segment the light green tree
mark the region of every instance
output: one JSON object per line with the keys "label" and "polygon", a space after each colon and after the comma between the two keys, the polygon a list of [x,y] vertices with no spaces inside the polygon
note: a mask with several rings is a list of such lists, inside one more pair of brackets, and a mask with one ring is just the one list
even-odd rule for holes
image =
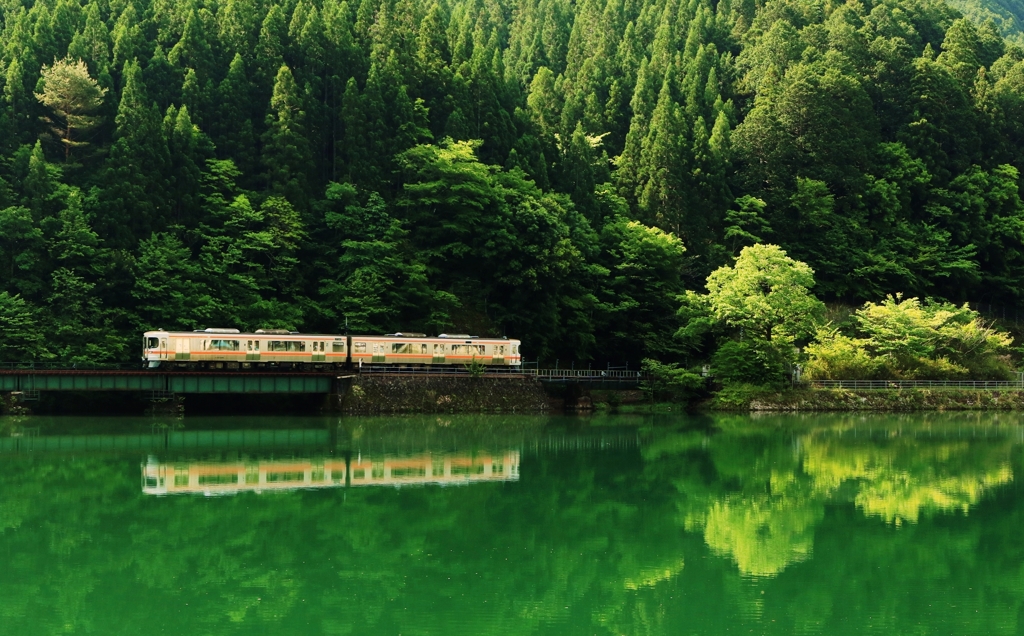
{"label": "light green tree", "polygon": [[90,114],[96,111],[102,104],[106,90],[98,85],[97,81],[92,78],[86,65],[82,60],[74,61],[65,58],[48,67],[44,66],[42,72],[42,92],[35,94],[37,100],[54,112],[55,117],[49,119],[53,131],[63,144],[65,161],[69,159],[72,148],[84,146],[87,142],[72,138],[77,134],[83,134],[99,125],[101,118]]}
{"label": "light green tree", "polygon": [[779,246],[758,244],[743,248],[733,267],[721,267],[708,277],[707,286],[713,317],[726,325],[743,330],[745,337],[764,341],[781,350],[799,340],[810,337],[819,323],[824,310],[824,304],[811,294],[810,288],[814,286],[813,270],[807,264],[791,259]]}

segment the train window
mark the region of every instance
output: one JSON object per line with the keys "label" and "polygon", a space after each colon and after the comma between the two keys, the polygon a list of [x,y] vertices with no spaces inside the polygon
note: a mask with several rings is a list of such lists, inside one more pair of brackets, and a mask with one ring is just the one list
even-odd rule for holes
{"label": "train window", "polygon": [[498,348],[498,355],[504,355],[505,351],[505,346],[503,345],[499,345]]}
{"label": "train window", "polygon": [[420,348],[421,348],[421,354],[426,355],[428,352],[428,348],[427,344],[423,343]]}
{"label": "train window", "polygon": [[365,354],[366,350],[366,342],[355,342],[353,350],[354,353],[361,353]]}
{"label": "train window", "polygon": [[345,353],[345,342],[334,342],[332,350],[335,353]]}
{"label": "train window", "polygon": [[282,352],[304,352],[306,348],[306,343],[299,341],[268,341],[267,351]]}
{"label": "train window", "polygon": [[254,341],[250,340],[248,341],[247,342],[247,350],[251,352],[253,349],[253,342]]}
{"label": "train window", "polygon": [[[478,353],[483,354],[485,353],[485,345],[476,345],[476,346]],[[474,345],[470,345],[471,348]]]}
{"label": "train window", "polygon": [[392,353],[397,353],[406,354],[413,353],[413,345],[408,343],[392,343]]}
{"label": "train window", "polygon": [[158,347],[159,342],[158,338],[152,337],[151,337],[147,339],[147,345],[149,349],[153,349]]}
{"label": "train window", "polygon": [[225,340],[215,339],[209,341],[209,350],[220,351],[236,351],[240,350],[240,341],[236,340]]}
{"label": "train window", "polygon": [[514,354],[518,354],[518,345],[512,345],[512,353]]}
{"label": "train window", "polygon": [[436,342],[433,346],[434,354],[436,355],[440,354],[443,355],[444,351],[444,345],[442,344],[436,344]]}
{"label": "train window", "polygon": [[260,341],[258,340],[256,340],[254,344],[254,351],[257,353],[259,353],[260,347]]}

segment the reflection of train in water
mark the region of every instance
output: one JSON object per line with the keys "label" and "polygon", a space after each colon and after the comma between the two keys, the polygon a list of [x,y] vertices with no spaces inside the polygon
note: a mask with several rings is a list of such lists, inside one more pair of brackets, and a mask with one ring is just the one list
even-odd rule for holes
{"label": "reflection of train in water", "polygon": [[350,458],[325,456],[321,457],[271,459],[244,458],[228,461],[161,461],[152,455],[142,467],[142,489],[144,493],[157,495],[186,493],[211,495],[250,491],[282,490],[377,485],[399,486],[417,484],[455,485],[478,482],[519,480],[519,450],[508,450],[496,453],[485,452],[461,455],[425,453],[411,456],[385,456],[375,457],[356,455]]}

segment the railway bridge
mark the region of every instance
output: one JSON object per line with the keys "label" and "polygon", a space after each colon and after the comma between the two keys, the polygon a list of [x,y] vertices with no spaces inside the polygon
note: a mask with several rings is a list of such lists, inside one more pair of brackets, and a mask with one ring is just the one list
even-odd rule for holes
{"label": "railway bridge", "polygon": [[[471,377],[471,371],[429,368],[421,369],[366,366],[357,371],[301,372],[290,370],[231,371],[227,370],[185,371],[165,371],[122,368],[84,369],[22,364],[0,367],[0,392],[17,394],[23,399],[34,400],[41,391],[120,391],[149,393],[154,399],[176,395],[221,393],[228,394],[284,394],[337,393],[350,380],[360,375],[371,376],[436,377],[440,376]],[[636,385],[644,379],[642,372],[622,370],[511,369],[505,366],[500,373],[488,372],[478,375],[494,380],[534,378],[545,384],[580,384],[593,387],[628,388]]]}

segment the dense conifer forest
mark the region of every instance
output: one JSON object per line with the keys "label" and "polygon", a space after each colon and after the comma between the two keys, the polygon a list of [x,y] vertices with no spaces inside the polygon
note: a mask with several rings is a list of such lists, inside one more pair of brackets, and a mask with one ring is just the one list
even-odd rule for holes
{"label": "dense conifer forest", "polygon": [[0,48],[0,359],[136,360],[139,330],[226,326],[330,332],[454,331],[522,337],[527,357],[547,361],[683,360],[702,349],[676,333],[694,318],[681,298],[688,289],[703,292],[709,274],[755,243],[774,244],[812,270],[816,298],[852,306],[891,294],[1017,306],[1024,295],[1024,209],[1018,192],[1024,153],[1024,51],[1003,37],[995,21],[973,22],[945,3],[929,0],[313,0],[3,0]]}

